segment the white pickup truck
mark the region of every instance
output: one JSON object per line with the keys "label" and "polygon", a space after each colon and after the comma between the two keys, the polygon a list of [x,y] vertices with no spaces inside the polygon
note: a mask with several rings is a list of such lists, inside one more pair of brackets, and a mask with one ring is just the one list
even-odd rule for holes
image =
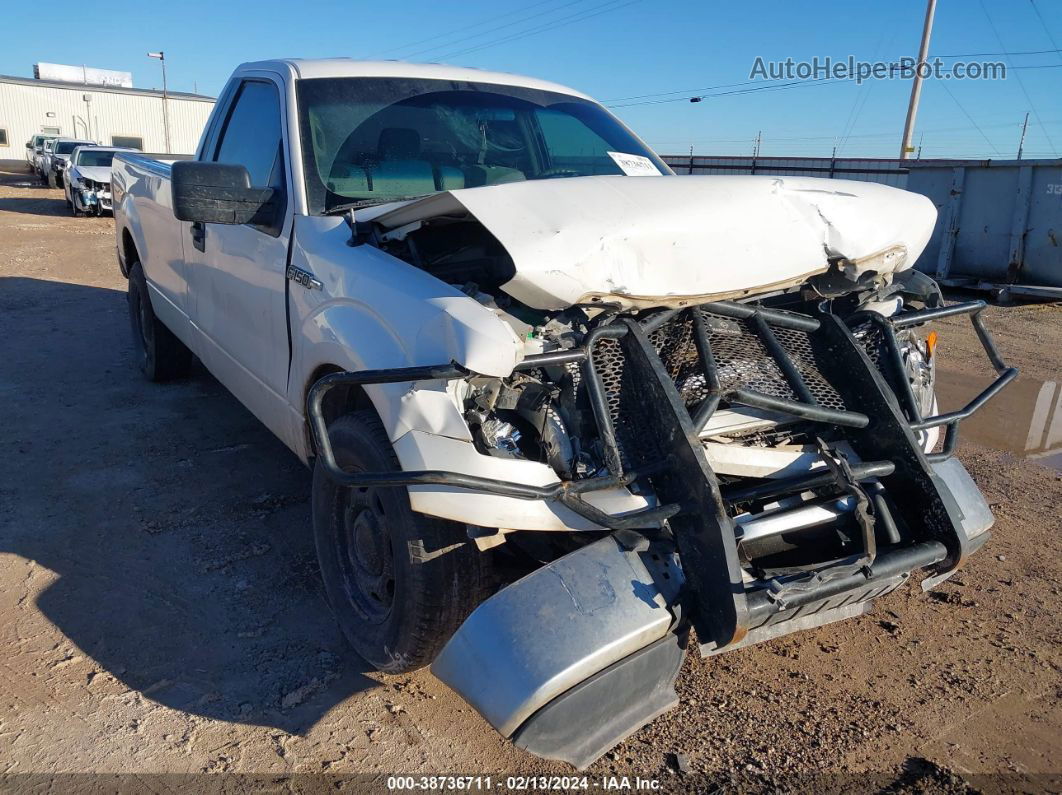
{"label": "white pickup truck", "polygon": [[[119,263],[129,282],[129,308],[142,371],[155,382],[185,375],[193,354],[313,471],[313,525],[324,583],[338,621],[357,652],[386,673],[428,665],[503,734],[534,753],[583,766],[676,702],[673,683],[694,627],[700,654],[714,654],[855,615],[923,569],[925,589],[943,580],[986,540],[993,516],[954,453],[958,424],[1013,378],[983,326],[980,302],[946,305],[934,282],[911,267],[933,233],[936,211],[925,197],[874,184],[807,178],[678,176],[600,104],[569,88],[525,77],[440,66],[334,60],[252,62],[238,68],[221,95],[194,158],[174,161],[119,151],[112,172]],[[963,410],[939,413],[934,396],[935,318],[969,314],[998,377]]]}

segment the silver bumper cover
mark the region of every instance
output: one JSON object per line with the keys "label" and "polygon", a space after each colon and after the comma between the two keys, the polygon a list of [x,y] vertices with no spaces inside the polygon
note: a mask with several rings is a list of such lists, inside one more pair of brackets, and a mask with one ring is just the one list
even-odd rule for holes
{"label": "silver bumper cover", "polygon": [[[679,591],[685,580],[676,555],[655,544],[643,551],[628,550],[616,536],[608,536],[558,559],[500,591],[478,607],[452,637],[431,667],[433,674],[457,692],[501,734],[534,754],[585,767],[614,745],[678,702],[672,685],[685,653],[685,631],[677,616]],[[896,566],[860,587],[847,587],[791,608],[781,609],[750,630],[743,640],[718,651],[727,651],[864,613],[871,601],[905,583],[916,563]],[[993,518],[986,501],[961,463],[954,458],[931,465],[961,514],[961,532],[978,548],[988,537]],[[770,528],[770,532],[799,532],[805,525],[804,508],[772,519],[788,526]],[[925,578],[922,587],[932,587],[955,570]],[[847,504],[829,507],[838,513],[852,509]]]}
{"label": "silver bumper cover", "polygon": [[611,535],[558,559],[507,587],[480,605],[457,631],[431,666],[432,673],[464,697],[501,735],[509,737],[540,708],[588,678],[666,636],[676,620],[669,606],[675,601],[683,577],[674,556],[625,550]]}

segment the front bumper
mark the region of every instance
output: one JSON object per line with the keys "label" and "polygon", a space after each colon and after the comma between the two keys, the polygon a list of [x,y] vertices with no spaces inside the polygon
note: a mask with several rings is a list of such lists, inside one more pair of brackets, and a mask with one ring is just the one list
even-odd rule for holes
{"label": "front bumper", "polygon": [[[683,619],[684,571],[673,544],[657,540],[633,549],[622,533],[605,537],[539,569],[483,602],[457,631],[434,662],[431,672],[465,699],[503,736],[536,755],[586,767],[605,751],[679,702],[673,685],[687,648],[687,625]],[[764,619],[739,642],[724,649],[703,650],[710,655],[864,614],[873,600],[906,583],[912,570],[943,561],[948,553],[942,543],[931,541],[881,554],[869,568],[790,595],[779,610],[771,610],[769,590],[750,597],[751,613]],[[987,540],[992,514],[961,463],[953,459],[932,466],[951,499],[962,505],[961,530],[975,549]]]}
{"label": "front bumper", "polygon": [[100,188],[78,188],[75,192],[82,209],[100,211],[113,211],[110,188],[107,186]]}
{"label": "front bumper", "polygon": [[[535,753],[584,765],[673,702],[671,685],[689,627],[695,627],[702,655],[715,654],[859,614],[874,599],[899,587],[916,570],[929,568],[926,589],[950,575],[987,540],[992,513],[954,453],[958,425],[1018,375],[1002,361],[981,319],[982,301],[883,316],[852,316],[849,324],[870,324],[874,333],[857,334],[835,314],[806,315],[720,301],[597,326],[578,349],[534,356],[519,365],[524,370],[577,362],[604,450],[607,474],[550,485],[528,485],[451,471],[349,473],[335,465],[321,409],[324,394],[335,385],[464,378],[471,374],[455,365],[330,375],[311,388],[307,409],[323,465],[340,485],[446,486],[512,498],[557,503],[614,534],[571,553],[506,588],[477,608],[441,653],[432,670],[477,708],[499,731]],[[955,314],[968,314],[998,375],[995,382],[964,409],[926,418],[910,390],[894,331]],[[821,463],[803,473],[739,481],[721,480],[708,460],[700,434],[722,404],[783,414],[818,430]],[[858,547],[847,558],[815,559],[794,568],[748,567],[739,516],[751,506],[771,517],[824,504],[801,501],[810,493],[858,502]],[[648,484],[657,502],[639,510],[611,513],[587,501],[587,495],[636,483]],[[919,432],[946,426],[944,450],[926,454],[919,442]],[[758,351],[754,371],[747,366],[749,349]]]}

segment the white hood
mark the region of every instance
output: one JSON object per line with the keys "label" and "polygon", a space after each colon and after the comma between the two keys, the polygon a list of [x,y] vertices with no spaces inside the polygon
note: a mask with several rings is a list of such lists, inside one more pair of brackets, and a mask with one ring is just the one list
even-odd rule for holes
{"label": "white hood", "polygon": [[387,230],[439,216],[472,215],[496,237],[513,259],[517,275],[502,288],[517,300],[539,309],[556,309],[593,300],[617,301],[625,305],[683,303],[687,299],[718,300],[796,284],[828,269],[830,258],[847,259],[850,276],[870,270],[885,273],[911,267],[930,239],[937,210],[927,197],[878,184],[832,179],[743,176],[622,177],[606,176],[540,180],[444,192],[405,204],[357,212],[358,220],[374,220]]}
{"label": "white hood", "polygon": [[80,165],[75,168],[76,173],[83,179],[90,179],[94,181],[109,184],[111,180],[111,166],[86,166]]}

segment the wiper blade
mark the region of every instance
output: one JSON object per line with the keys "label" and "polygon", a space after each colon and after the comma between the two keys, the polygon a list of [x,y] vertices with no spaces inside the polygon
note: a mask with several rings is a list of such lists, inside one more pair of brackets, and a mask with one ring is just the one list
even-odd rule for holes
{"label": "wiper blade", "polygon": [[432,194],[422,194],[418,195],[385,198],[364,199],[352,202],[334,205],[324,210],[324,215],[331,215],[343,213],[348,211],[382,204],[403,202],[422,198]]}

